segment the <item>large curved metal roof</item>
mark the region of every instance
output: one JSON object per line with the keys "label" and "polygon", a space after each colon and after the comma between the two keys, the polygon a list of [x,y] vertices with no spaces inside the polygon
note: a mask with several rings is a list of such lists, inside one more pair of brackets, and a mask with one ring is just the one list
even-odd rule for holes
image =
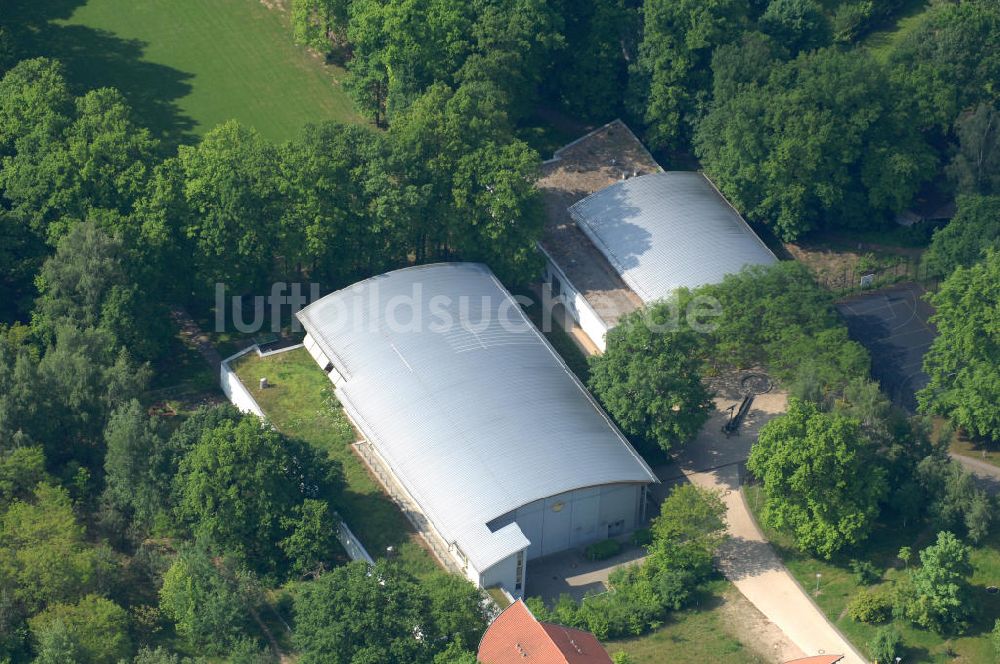
{"label": "large curved metal roof", "polygon": [[493,532],[485,524],[527,503],[575,489],[607,484],[657,482],[655,476],[525,315],[517,303],[484,265],[456,262],[408,268],[375,277],[328,295],[297,314],[307,331],[344,379],[337,387],[338,399],[448,543],[455,542],[480,572],[528,545],[516,523]]}
{"label": "large curved metal roof", "polygon": [[647,303],[668,297],[679,287],[694,288],[701,285],[720,282],[725,275],[738,272],[746,265],[775,263],[777,259],[702,173],[677,171],[647,174],[615,183],[574,204],[569,209],[571,216],[633,291]]}

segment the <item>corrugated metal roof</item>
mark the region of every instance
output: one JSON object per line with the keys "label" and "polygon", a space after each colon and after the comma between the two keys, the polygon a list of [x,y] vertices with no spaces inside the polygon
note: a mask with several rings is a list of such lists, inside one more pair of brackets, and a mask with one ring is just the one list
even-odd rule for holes
{"label": "corrugated metal roof", "polygon": [[[528,544],[522,533],[505,528],[491,534],[485,523],[535,500],[580,488],[622,482],[653,483],[657,479],[489,270],[483,264],[455,263],[407,268],[373,278],[322,298],[297,314],[304,326],[346,380],[337,388],[338,399],[447,541],[456,543],[480,572]],[[415,308],[405,304],[408,298],[418,302]]]}
{"label": "corrugated metal roof", "polygon": [[679,287],[693,288],[701,285],[720,282],[724,275],[738,272],[746,265],[775,263],[777,259],[703,174],[695,172],[664,172],[645,175],[618,182],[587,197],[569,208],[572,217],[635,293],[648,303],[668,297]]}

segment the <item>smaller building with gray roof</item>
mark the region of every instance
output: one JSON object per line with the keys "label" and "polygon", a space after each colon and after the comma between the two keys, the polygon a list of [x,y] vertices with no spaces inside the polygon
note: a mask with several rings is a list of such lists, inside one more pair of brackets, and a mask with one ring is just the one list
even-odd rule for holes
{"label": "smaller building with gray roof", "polygon": [[540,246],[546,258],[545,282],[597,349],[604,351],[606,332],[617,325],[622,317],[645,305],[671,297],[678,288],[693,288],[717,282],[747,266],[772,264],[778,260],[705,175],[694,171],[663,171],[624,124],[616,120],[558,151],[555,157],[545,164],[539,186],[546,200],[549,220]]}

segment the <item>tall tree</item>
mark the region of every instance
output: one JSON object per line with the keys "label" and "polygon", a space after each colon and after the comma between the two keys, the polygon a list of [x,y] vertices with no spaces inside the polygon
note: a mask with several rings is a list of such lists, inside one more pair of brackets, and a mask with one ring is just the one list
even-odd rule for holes
{"label": "tall tree", "polygon": [[637,10],[623,0],[565,0],[559,10],[564,20],[565,47],[559,51],[553,72],[557,98],[575,116],[600,122],[612,119],[620,113],[628,78],[628,62],[635,52],[639,18]]}
{"label": "tall tree", "polygon": [[0,84],[0,156],[9,156],[15,152],[15,143],[20,139],[26,139],[32,134],[38,135],[34,140],[43,141],[59,135],[67,124],[72,113],[72,98],[60,63],[46,58],[35,58],[22,61],[5,74]]}
{"label": "tall tree", "polygon": [[1000,195],[1000,108],[995,104],[981,103],[972,111],[962,115],[956,120],[954,129],[959,141],[958,150],[947,169],[948,175],[960,193],[991,195]]}
{"label": "tall tree", "polygon": [[793,56],[804,50],[810,50],[829,45],[832,38],[830,26],[822,6],[815,0],[772,0],[759,21],[760,30],[773,37],[775,41],[788,49]]}
{"label": "tall tree", "polygon": [[124,609],[112,601],[96,595],[89,595],[73,604],[54,604],[28,621],[36,638],[41,643],[58,641],[52,636],[47,634],[54,630],[59,634],[64,630],[80,661],[96,664],[116,664],[131,654],[131,642],[128,632],[128,615]]}
{"label": "tall tree", "polygon": [[321,278],[334,285],[349,283],[359,276],[378,272],[405,262],[405,251],[397,205],[393,205],[393,183],[387,181],[388,146],[384,135],[365,128],[328,123],[306,127],[298,138],[280,147],[281,190],[285,203],[281,219],[281,252],[287,264],[286,272],[291,273],[306,267],[313,278]]}
{"label": "tall tree", "polygon": [[734,39],[746,22],[746,2],[739,0],[644,0],[642,12],[643,17],[642,38],[630,75],[630,106],[632,111],[647,126],[645,139],[653,148],[680,147],[690,135],[693,126],[707,105],[711,82],[709,63],[715,48]]}
{"label": "tall tree", "polygon": [[196,547],[186,547],[177,556],[165,574],[160,592],[160,608],[175,623],[178,634],[192,647],[205,654],[218,655],[226,653],[246,632],[248,612],[246,598],[241,595],[239,584],[240,573],[224,559],[216,560],[208,552]]}
{"label": "tall tree", "polygon": [[4,167],[0,174],[0,185],[16,211],[42,235],[54,244],[74,219],[82,219],[93,209],[106,209],[128,214],[143,188],[158,145],[148,131],[131,121],[131,111],[120,93],[110,87],[92,91],[77,99],[72,121],[60,132],[45,133],[37,129],[16,143],[16,154],[4,159]]}
{"label": "tall tree", "polygon": [[766,498],[762,511],[762,520],[768,526],[791,533],[800,547],[828,558],[846,546],[860,543],[867,538],[879,513],[879,502],[886,493],[885,472],[877,463],[872,446],[861,432],[857,421],[836,413],[822,413],[812,403],[791,399],[787,413],[772,420],[763,427],[746,465],[763,483]]}
{"label": "tall tree", "polygon": [[1000,251],[990,249],[983,260],[970,268],[959,267],[942,284],[940,290],[928,298],[936,310],[930,321],[936,326],[938,334],[924,358],[924,369],[930,377],[929,384],[916,395],[922,412],[941,414],[974,436],[1000,441],[1000,411],[996,406],[1000,401],[1000,273]]}
{"label": "tall tree", "polygon": [[272,271],[280,214],[280,205],[276,150],[255,131],[231,120],[210,131],[198,145],[179,147],[179,158],[184,177],[184,193],[191,216],[187,219],[186,234],[195,242],[201,282],[206,285],[216,281],[227,282],[232,289],[243,292],[263,282]]}
{"label": "tall tree", "polygon": [[891,54],[894,78],[902,82],[908,91],[908,104],[917,107],[913,120],[916,126],[947,129],[964,109],[996,97],[996,81],[1000,79],[1000,5],[990,0],[963,0],[959,2],[936,3],[914,29],[905,36]]}
{"label": "tall tree", "polygon": [[[383,662],[387,664],[431,664],[437,652],[448,648],[450,639],[445,638],[444,630],[465,629],[469,618],[456,618],[455,612],[466,609],[481,617],[481,607],[465,600],[455,601],[455,594],[438,607],[422,585],[396,565],[380,561],[373,568],[360,561],[334,569],[314,581],[300,586],[295,597],[295,630],[293,641],[300,652],[302,664],[350,664],[358,662]],[[460,588],[463,582],[449,582],[448,586],[468,598],[469,590]],[[446,589],[438,588],[435,595]]]}
{"label": "tall tree", "polygon": [[236,424],[226,422],[207,432],[182,460],[175,480],[179,516],[191,525],[197,537],[212,546],[215,551],[232,555],[243,564],[263,574],[282,576],[288,572],[290,562],[280,545],[297,523],[298,511],[306,498],[332,502],[341,485],[340,468],[302,443],[288,439],[255,418],[245,418]]}
{"label": "tall tree", "polygon": [[945,227],[935,232],[929,247],[922,257],[928,273],[942,279],[947,278],[958,267],[969,267],[984,258],[987,250],[991,248],[1000,250],[1000,196],[987,196],[966,195],[958,197],[956,215]]}
{"label": "tall tree", "polygon": [[51,603],[74,602],[86,593],[102,589],[111,571],[110,555],[86,541],[83,527],[77,522],[68,493],[63,489],[39,483],[30,501],[16,501],[0,518],[0,578],[8,580],[14,598],[31,614]]}
{"label": "tall tree", "polygon": [[945,634],[960,634],[964,632],[971,616],[970,586],[967,578],[973,573],[969,560],[970,549],[950,532],[938,532],[936,542],[920,552],[921,566],[910,573],[912,587],[904,590],[905,612],[908,618],[918,625]]}
{"label": "tall tree", "polygon": [[627,317],[607,334],[607,352],[592,358],[590,386],[607,410],[626,433],[640,440],[646,446],[667,450],[692,438],[706,421],[711,404],[710,393],[702,383],[699,369],[702,361],[701,347],[697,333],[688,328],[686,322],[673,320],[684,308],[685,298],[678,297],[675,301],[656,305]]}
{"label": "tall tree", "polygon": [[138,534],[145,534],[150,531],[157,516],[167,510],[169,505],[170,473],[170,461],[163,436],[155,418],[150,417],[135,398],[113,411],[105,429],[106,454],[104,463],[105,481],[105,496],[114,507],[127,515],[132,526]]}
{"label": "tall tree", "polygon": [[346,36],[350,0],[293,0],[291,13],[293,30],[295,41],[322,52],[329,51],[335,42],[343,40]]}
{"label": "tall tree", "polygon": [[844,53],[832,48],[801,55],[790,63],[774,68],[766,84],[745,86],[733,97],[715,105],[699,126],[695,139],[696,152],[709,172],[736,207],[751,218],[772,225],[778,236],[791,241],[813,229],[824,227],[869,227],[886,221],[909,204],[922,182],[931,177],[936,159],[918,129],[912,110],[898,104],[899,91],[894,88],[880,64],[864,51]]}

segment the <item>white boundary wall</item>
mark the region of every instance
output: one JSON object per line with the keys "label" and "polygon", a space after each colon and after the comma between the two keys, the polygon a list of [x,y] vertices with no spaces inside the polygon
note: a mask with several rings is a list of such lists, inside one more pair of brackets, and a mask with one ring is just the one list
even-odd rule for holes
{"label": "white boundary wall", "polygon": [[[260,357],[268,357],[276,354],[301,348],[302,344],[260,354],[259,348],[255,345],[240,351],[222,361],[220,369],[220,387],[232,403],[242,412],[255,415],[263,420],[267,419],[259,405],[230,366],[230,362],[251,352],[257,352]],[[374,561],[358,538],[353,533],[345,522],[339,515],[335,515],[336,521],[334,525],[338,539],[351,559],[355,561],[361,560],[374,565]]]}
{"label": "white boundary wall", "polygon": [[262,419],[266,419],[262,410],[253,397],[237,376],[230,366],[230,362],[250,352],[256,351],[257,346],[251,346],[223,360],[220,367],[220,387],[232,403],[242,412],[256,415]]}
{"label": "white boundary wall", "polygon": [[553,276],[559,279],[561,290],[559,300],[585,333],[603,354],[606,349],[606,335],[609,328],[581,293],[577,291],[575,287],[558,265],[539,243],[538,248],[546,259],[544,282],[551,285]]}

